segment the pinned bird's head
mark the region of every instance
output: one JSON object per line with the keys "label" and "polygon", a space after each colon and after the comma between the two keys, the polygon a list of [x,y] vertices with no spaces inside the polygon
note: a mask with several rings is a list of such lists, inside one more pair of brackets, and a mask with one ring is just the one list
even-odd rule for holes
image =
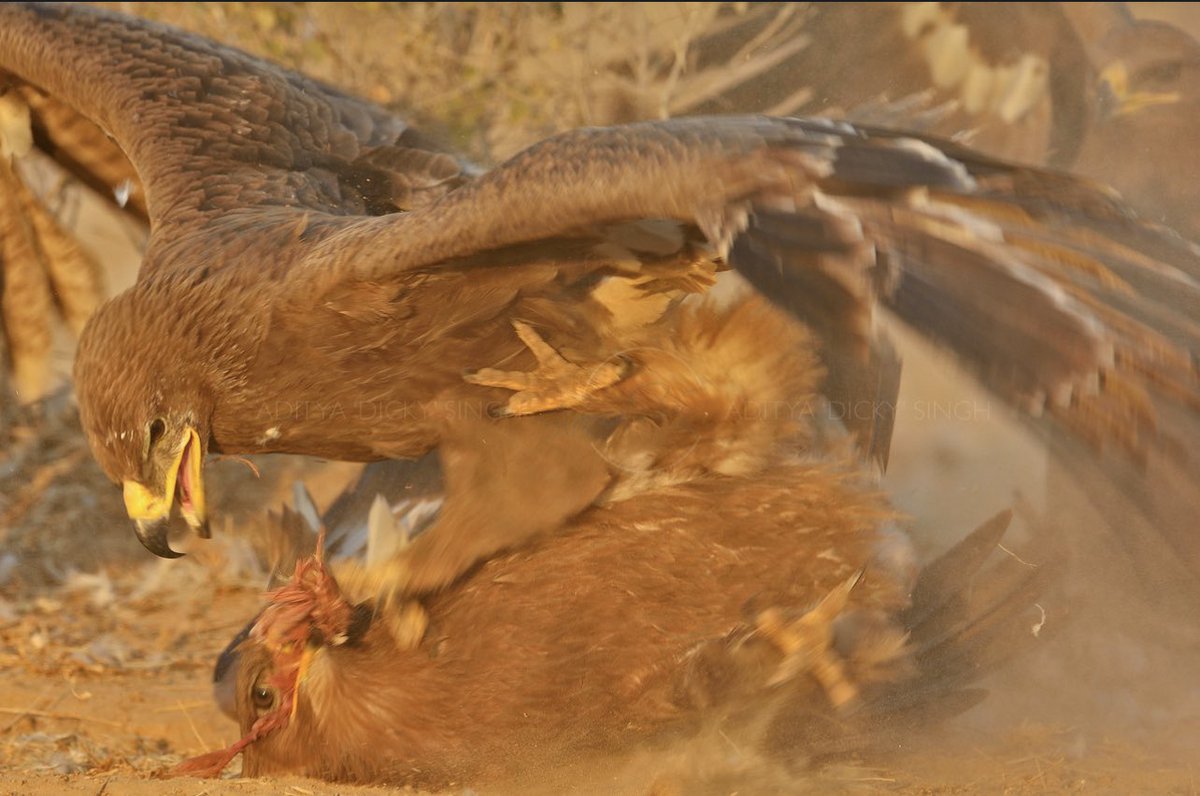
{"label": "pinned bird's head", "polygon": [[167,532],[175,504],[186,522],[202,536],[208,537],[205,493],[202,472],[210,435],[211,401],[195,368],[189,366],[192,355],[173,342],[179,337],[155,332],[179,319],[151,318],[134,291],[128,291],[103,306],[90,320],[81,337],[73,374],[81,420],[94,456],[108,477],[122,487],[128,516],[135,521],[138,538],[147,549],[160,557],[178,557],[168,544]]}
{"label": "pinned bird's head", "polygon": [[243,775],[258,776],[277,771],[298,770],[327,775],[352,773],[352,769],[342,769],[346,749],[367,748],[388,726],[386,710],[367,709],[386,684],[398,679],[390,667],[381,667],[379,662],[401,660],[390,635],[372,620],[374,611],[366,605],[351,605],[325,565],[323,531],[315,555],[298,560],[292,579],[270,593],[267,608],[224,652],[216,674],[218,686],[224,681],[229,701],[221,706],[239,722],[244,737],[227,748],[189,759],[172,771],[176,775],[217,776],[237,754],[245,752]]}

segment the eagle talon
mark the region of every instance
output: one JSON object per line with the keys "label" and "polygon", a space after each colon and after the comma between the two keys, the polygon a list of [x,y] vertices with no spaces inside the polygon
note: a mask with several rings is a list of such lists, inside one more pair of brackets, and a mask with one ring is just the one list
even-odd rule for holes
{"label": "eagle talon", "polygon": [[423,606],[408,595],[408,586],[411,580],[411,569],[403,558],[399,556],[372,566],[365,566],[352,559],[334,564],[335,576],[340,589],[352,603],[372,605],[374,621],[380,622],[389,629],[399,649],[412,649],[420,644],[428,624],[428,616]]}
{"label": "eagle talon", "polygon": [[833,623],[845,610],[851,593],[863,575],[861,571],[832,590],[812,609],[797,619],[789,621],[778,608],[769,608],[759,613],[755,621],[756,631],[774,644],[783,655],[783,659],[770,679],[767,685],[779,685],[793,680],[802,674],[808,673],[820,684],[833,707],[841,709],[858,698],[859,690],[847,673],[845,662],[833,647]]}
{"label": "eagle talon", "polygon": [[404,594],[409,580],[409,569],[398,556],[373,565],[364,565],[354,560],[348,560],[334,564],[335,575],[340,587],[350,600],[355,603],[373,603],[378,609],[387,610],[394,606]]}
{"label": "eagle talon", "polygon": [[617,357],[589,366],[574,363],[565,358],[526,323],[514,320],[513,325],[517,335],[535,357],[538,365],[533,372],[507,371],[491,368],[484,368],[464,375],[464,380],[477,385],[507,389],[515,392],[504,406],[488,410],[492,417],[510,417],[578,407],[594,394],[621,381],[632,367],[628,357]]}

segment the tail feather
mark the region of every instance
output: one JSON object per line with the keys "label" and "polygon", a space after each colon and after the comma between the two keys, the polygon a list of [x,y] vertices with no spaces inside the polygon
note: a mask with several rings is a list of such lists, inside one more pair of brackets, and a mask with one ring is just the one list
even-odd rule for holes
{"label": "tail feather", "polygon": [[[988,693],[977,685],[979,679],[1038,642],[1045,615],[1035,602],[1054,576],[1054,566],[1030,567],[1010,559],[985,568],[986,560],[993,555],[1012,517],[1007,511],[992,518],[922,570],[913,591],[911,607],[895,618],[910,637],[903,651],[904,664],[862,686],[859,698],[850,709],[834,710],[813,682],[800,682],[774,712],[762,738],[763,747],[772,754],[793,761],[811,763],[868,749],[893,748],[911,738],[911,732],[951,718],[978,704]],[[840,647],[851,665],[859,653],[869,655],[877,634],[859,629]]]}
{"label": "tail feather", "polygon": [[913,589],[910,607],[900,619],[911,632],[929,621],[932,616],[966,591],[974,577],[988,557],[992,555],[1013,519],[1011,510],[1006,510],[994,516],[946,552],[923,568]]}
{"label": "tail feather", "polygon": [[919,668],[934,681],[946,684],[970,680],[1008,660],[1037,639],[1033,629],[1042,619],[1034,603],[1044,590],[1050,577],[1050,570],[1044,567],[1023,575],[988,602],[979,614],[967,617],[960,626],[948,632],[936,635],[917,649],[915,655]]}

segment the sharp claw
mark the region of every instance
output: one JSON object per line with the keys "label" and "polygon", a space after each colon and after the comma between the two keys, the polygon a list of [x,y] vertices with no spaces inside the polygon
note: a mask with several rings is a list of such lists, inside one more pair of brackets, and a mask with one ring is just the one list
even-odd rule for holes
{"label": "sharp claw", "polygon": [[768,685],[775,686],[789,681],[807,671],[820,683],[832,705],[840,709],[857,698],[859,689],[849,678],[844,663],[832,646],[833,622],[845,611],[851,594],[865,572],[861,570],[834,588],[812,609],[796,620],[788,622],[778,609],[770,608],[760,613],[756,621],[757,629],[775,645],[784,656]]}
{"label": "sharp claw", "polygon": [[550,345],[544,339],[533,327],[521,321],[513,321],[513,326],[519,338],[534,356],[541,367],[570,367],[570,363]]}
{"label": "sharp claw", "polygon": [[865,573],[865,569],[861,569],[845,581],[832,589],[812,611],[827,622],[831,622],[844,611],[848,604],[849,598],[854,589],[858,585]]}

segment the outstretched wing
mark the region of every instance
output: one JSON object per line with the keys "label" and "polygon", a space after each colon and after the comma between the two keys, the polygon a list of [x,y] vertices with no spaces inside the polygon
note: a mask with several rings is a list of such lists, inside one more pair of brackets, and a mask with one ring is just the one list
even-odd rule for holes
{"label": "outstretched wing", "polygon": [[1163,445],[1154,432],[1161,413],[1200,411],[1196,309],[1200,304],[1200,261],[1194,248],[1164,231],[1138,223],[1105,189],[1058,174],[1009,166],[946,143],[820,121],[756,118],[700,118],[574,131],[546,140],[475,180],[462,162],[415,141],[400,120],[363,101],[198,37],[82,7],[8,3],[0,9],[0,67],[56,95],[95,120],[117,140],[145,182],[153,235],[142,280],[235,267],[272,269],[287,296],[319,295],[339,284],[370,281],[516,245],[573,235],[630,219],[663,218],[699,228],[719,254],[774,300],[807,320],[824,338],[865,359],[875,335],[873,308],[880,301],[907,322],[955,350],[1001,395],[1100,443],[1113,440],[1136,456]]}
{"label": "outstretched wing", "polygon": [[632,217],[666,217],[696,224],[725,258],[775,302],[799,314],[826,336],[865,341],[872,335],[872,305],[877,298],[912,326],[946,344],[974,366],[989,386],[1034,414],[1050,413],[1099,443],[1112,439],[1136,453],[1153,437],[1157,399],[1200,409],[1196,312],[1200,298],[1200,258],[1195,247],[1164,230],[1142,224],[1110,192],[1097,185],[1052,172],[1009,166],[950,144],[821,121],[731,117],[686,119],[571,132],[543,142],[419,212],[362,221],[327,238],[295,275],[302,282],[375,277]]}
{"label": "outstretched wing", "polygon": [[33,3],[7,5],[0,12],[0,67],[57,98],[97,124],[120,145],[144,183],[148,213],[154,235],[179,234],[201,228],[226,213],[239,209],[273,207],[338,215],[383,212],[418,204],[460,181],[472,167],[433,146],[393,114],[310,79],[173,28],[84,7]]}

